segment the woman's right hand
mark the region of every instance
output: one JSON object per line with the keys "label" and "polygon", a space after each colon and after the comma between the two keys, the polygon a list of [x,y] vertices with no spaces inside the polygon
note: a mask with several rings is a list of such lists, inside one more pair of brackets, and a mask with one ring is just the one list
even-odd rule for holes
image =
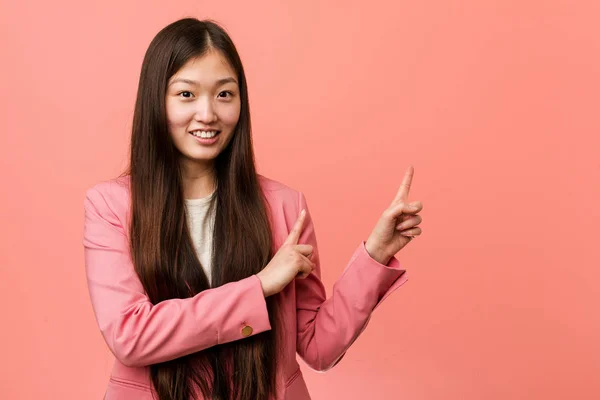
{"label": "woman's right hand", "polygon": [[268,297],[281,291],[289,283],[296,278],[304,279],[314,270],[315,265],[310,259],[313,249],[312,245],[302,245],[297,243],[302,232],[306,215],[306,211],[303,209],[289,234],[286,240],[268,264],[257,275],[260,280],[265,297]]}

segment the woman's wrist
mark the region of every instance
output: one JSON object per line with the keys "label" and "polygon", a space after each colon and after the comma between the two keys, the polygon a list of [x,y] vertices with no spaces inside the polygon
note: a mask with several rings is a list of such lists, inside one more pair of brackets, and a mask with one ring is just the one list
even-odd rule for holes
{"label": "woman's wrist", "polygon": [[390,261],[391,257],[380,250],[374,247],[367,241],[365,244],[365,248],[370,257],[379,263],[383,265],[387,265]]}
{"label": "woman's wrist", "polygon": [[256,275],[260,282],[264,297],[266,298],[272,295],[272,294],[268,288],[266,286],[260,272],[257,274]]}

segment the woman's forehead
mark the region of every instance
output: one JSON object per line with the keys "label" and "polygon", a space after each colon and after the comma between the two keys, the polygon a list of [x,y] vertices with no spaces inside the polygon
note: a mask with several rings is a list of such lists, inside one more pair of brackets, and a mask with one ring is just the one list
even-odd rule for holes
{"label": "woman's forehead", "polygon": [[211,51],[203,55],[190,59],[184,66],[173,75],[170,80],[170,84],[178,82],[195,85],[212,85],[216,83],[222,84],[232,82],[237,83],[236,73],[227,60],[220,52],[215,51]]}

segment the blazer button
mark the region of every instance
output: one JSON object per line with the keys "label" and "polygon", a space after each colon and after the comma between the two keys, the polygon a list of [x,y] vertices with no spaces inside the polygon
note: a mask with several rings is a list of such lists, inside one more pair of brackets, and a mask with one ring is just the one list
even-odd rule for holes
{"label": "blazer button", "polygon": [[251,335],[253,331],[252,327],[251,327],[247,325],[243,327],[241,332],[244,337],[247,337]]}

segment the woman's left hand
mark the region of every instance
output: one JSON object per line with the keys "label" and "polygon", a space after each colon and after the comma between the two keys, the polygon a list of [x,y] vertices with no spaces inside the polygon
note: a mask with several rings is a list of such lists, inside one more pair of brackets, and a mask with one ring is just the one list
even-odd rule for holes
{"label": "woman's left hand", "polygon": [[418,214],[422,209],[422,203],[419,201],[408,203],[408,196],[414,173],[414,169],[411,165],[406,173],[402,183],[396,196],[391,204],[383,213],[369,237],[365,245],[367,251],[371,257],[380,263],[386,265],[392,257],[415,237],[422,233],[421,228],[417,226],[422,222],[422,218]]}

